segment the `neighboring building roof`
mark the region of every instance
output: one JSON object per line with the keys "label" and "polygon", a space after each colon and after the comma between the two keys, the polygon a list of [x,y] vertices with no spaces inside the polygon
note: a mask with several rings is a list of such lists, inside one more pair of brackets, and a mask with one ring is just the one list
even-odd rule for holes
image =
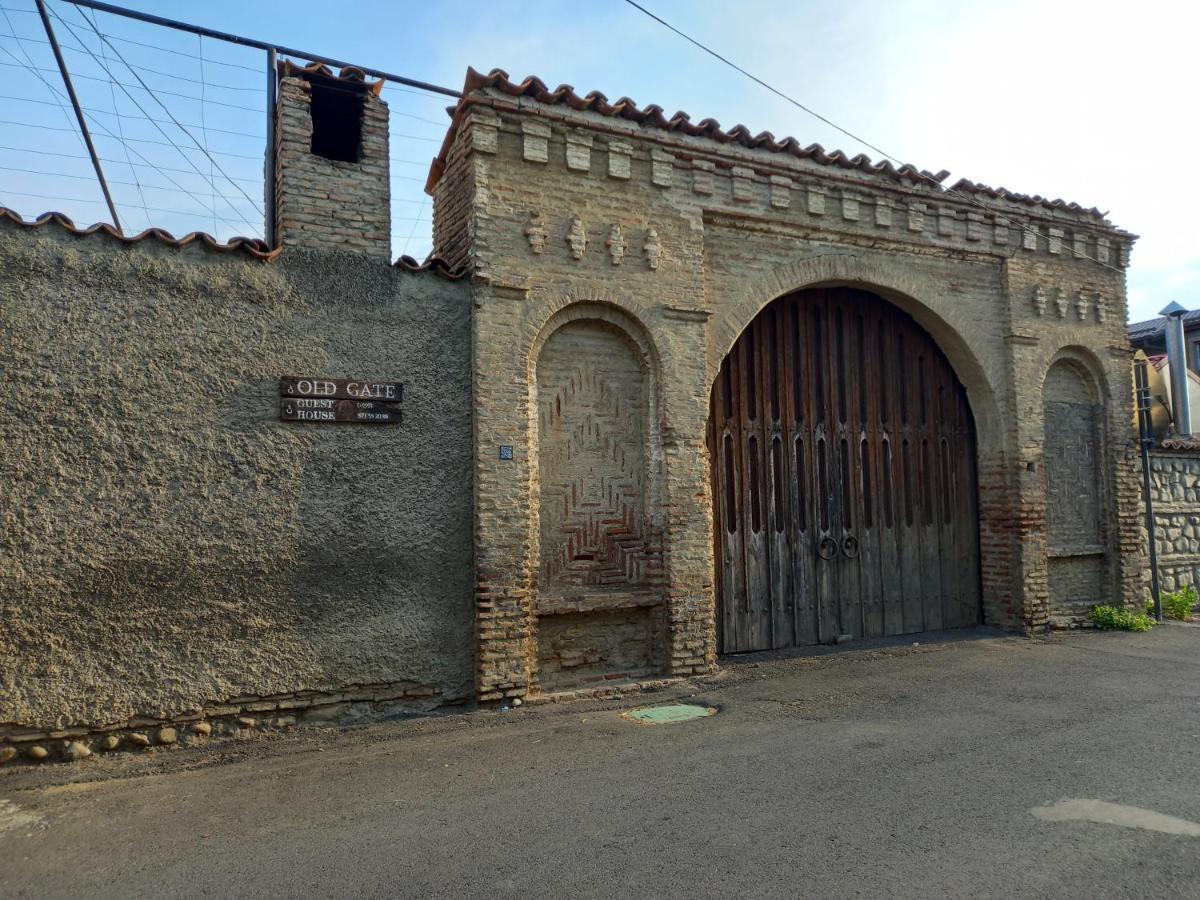
{"label": "neighboring building roof", "polygon": [[[603,116],[623,119],[654,128],[708,138],[720,143],[737,143],[744,147],[782,153],[823,164],[906,180],[944,191],[942,183],[950,174],[946,169],[935,174],[908,164],[896,166],[886,159],[876,163],[862,153],[851,158],[839,150],[828,152],[818,144],[803,146],[793,136],[777,140],[770,131],[754,135],[740,123],[726,132],[715,119],[707,118],[693,124],[689,115],[681,111],[667,119],[661,106],[651,104],[641,108],[626,96],[611,104],[603,93],[593,91],[581,97],[570,85],[562,85],[551,91],[541,79],[531,76],[518,83],[512,81],[504,70],[494,69],[486,75],[468,67],[461,98],[452,111],[452,123],[432,168],[426,189],[430,191],[441,177],[450,147],[461,122],[463,111],[472,104],[471,93],[489,88],[514,98],[527,97],[547,105],[565,105],[576,111],[589,111]],[[1094,207],[1087,209],[1078,204],[1015,193],[960,179],[949,191],[982,195],[990,199],[1030,206],[1038,206],[1087,218],[1120,234],[1128,234],[1108,224],[1104,213]]]}
{"label": "neighboring building roof", "polygon": [[[1137,342],[1154,337],[1161,333],[1167,321],[1166,317],[1160,317],[1128,324],[1128,331],[1131,342]],[[1183,314],[1182,320],[1186,328],[1190,326],[1200,326],[1200,309],[1189,311]]]}

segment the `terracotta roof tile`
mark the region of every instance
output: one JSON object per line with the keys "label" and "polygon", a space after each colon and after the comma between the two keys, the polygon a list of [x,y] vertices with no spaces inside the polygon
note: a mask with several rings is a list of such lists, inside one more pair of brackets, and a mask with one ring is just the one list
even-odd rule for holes
{"label": "terracotta roof tile", "polygon": [[1036,195],[1027,195],[1009,191],[1003,187],[994,188],[962,178],[949,189],[956,192],[978,194],[994,199],[1031,206],[1039,206],[1055,210],[1060,210],[1093,218],[1101,222],[1105,222],[1106,214],[1095,207],[1085,208],[1074,202],[1069,203],[1061,199],[1049,199]]}
{"label": "terracotta roof tile", "polygon": [[342,68],[339,73],[335,76],[331,68],[324,63],[319,61],[311,62],[306,65],[300,65],[289,59],[279,60],[277,66],[280,78],[292,76],[297,76],[301,77],[314,75],[329,79],[342,80],[364,85],[366,89],[377,97],[381,92],[385,82],[381,79],[373,82],[367,82],[365,73],[357,67],[349,66]]}
{"label": "terracotta roof tile", "polygon": [[[839,150],[827,151],[818,144],[803,145],[793,137],[778,139],[768,130],[754,136],[743,124],[724,131],[715,119],[706,118],[693,125],[687,112],[678,112],[669,118],[665,116],[662,107],[652,104],[641,108],[627,96],[611,104],[603,93],[593,91],[581,97],[569,84],[551,90],[541,79],[531,76],[518,83],[511,81],[506,72],[498,68],[485,75],[468,67],[462,99],[453,111],[453,121],[438,156],[433,162],[426,190],[430,191],[444,171],[447,154],[462,117],[462,111],[472,103],[471,93],[489,88],[514,98],[528,97],[546,105],[565,105],[575,110],[628,120],[651,127],[711,139],[719,143],[737,143],[744,147],[781,153],[827,165],[910,181],[946,191],[942,183],[951,174],[946,169],[934,174],[909,164],[895,166],[887,159],[877,162],[862,154],[851,157]],[[991,199],[1067,212],[1097,220],[1097,224],[1107,224],[1104,214],[1095,208],[1086,209],[1078,204],[1015,193],[961,179],[949,190],[965,194],[979,194]]]}
{"label": "terracotta roof tile", "polygon": [[130,244],[152,239],[171,247],[181,248],[195,242],[210,250],[221,252],[242,251],[255,258],[265,260],[274,259],[282,252],[282,248],[271,249],[261,238],[233,237],[224,244],[208,233],[193,232],[177,238],[163,228],[149,228],[136,235],[124,235],[108,223],[98,223],[85,227],[76,226],[72,219],[60,212],[46,212],[31,220],[24,219],[18,212],[0,206],[0,220],[6,220],[27,229],[34,229],[53,223],[74,236],[89,236],[102,233],[126,244]]}
{"label": "terracotta roof tile", "polygon": [[1168,450],[1200,450],[1200,438],[1193,436],[1187,437],[1174,437],[1164,438],[1160,444],[1160,448]]}
{"label": "terracotta roof tile", "polygon": [[570,85],[561,85],[552,91],[538,78],[531,76],[518,83],[511,81],[504,70],[494,69],[486,75],[468,67],[462,99],[454,110],[452,124],[433,167],[427,189],[435,184],[444,168],[447,153],[461,120],[461,112],[472,103],[471,93],[485,89],[492,89],[514,98],[528,97],[546,105],[564,105],[576,111],[589,111],[604,116],[623,119],[653,128],[707,138],[723,144],[734,143],[752,149],[763,149],[846,169],[852,169],[938,187],[950,173],[944,170],[936,174],[905,164],[897,167],[887,160],[875,163],[862,153],[851,158],[839,150],[827,151],[819,144],[803,145],[793,137],[778,139],[768,130],[755,135],[742,124],[724,131],[717,120],[708,117],[693,125],[689,115],[681,111],[668,118],[661,107],[653,104],[642,107],[626,96],[611,104],[604,94],[594,91],[580,97]]}
{"label": "terracotta roof tile", "polygon": [[[132,236],[121,234],[109,223],[97,223],[87,227],[78,227],[65,213],[47,212],[32,220],[27,220],[13,210],[0,206],[0,221],[8,221],[26,229],[36,229],[54,223],[73,236],[84,237],[103,233],[127,245],[153,239],[167,246],[181,248],[194,243],[217,252],[241,251],[254,258],[262,260],[275,260],[283,251],[283,246],[272,249],[259,238],[234,237],[223,244],[208,233],[192,232],[178,239],[162,228],[151,228]],[[411,256],[403,255],[393,263],[394,267],[413,273],[429,272],[448,280],[459,280],[467,274],[465,269],[451,267],[443,258],[432,255],[420,263]]]}
{"label": "terracotta roof tile", "polygon": [[459,280],[465,277],[467,273],[466,269],[462,267],[451,267],[442,257],[431,255],[422,263],[418,263],[416,259],[410,256],[402,255],[393,263],[394,267],[415,273],[430,271],[442,278],[453,281]]}

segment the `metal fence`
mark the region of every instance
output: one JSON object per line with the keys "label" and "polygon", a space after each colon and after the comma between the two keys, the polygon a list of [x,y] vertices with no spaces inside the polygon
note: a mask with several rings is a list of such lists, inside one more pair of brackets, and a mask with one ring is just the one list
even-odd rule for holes
{"label": "metal fence", "polygon": [[[301,63],[329,60],[259,41],[125,11],[102,3],[42,0],[125,233],[134,234],[153,226],[178,234],[204,230],[223,240],[236,235],[269,238],[264,192],[269,62],[273,52]],[[65,213],[79,224],[112,220],[36,0],[0,0],[0,204],[29,218],[49,210]],[[384,95],[391,110],[392,254],[424,258],[431,248],[431,208],[423,189],[428,168],[449,123],[444,108],[453,101],[454,91],[370,69],[368,74],[389,79]]]}

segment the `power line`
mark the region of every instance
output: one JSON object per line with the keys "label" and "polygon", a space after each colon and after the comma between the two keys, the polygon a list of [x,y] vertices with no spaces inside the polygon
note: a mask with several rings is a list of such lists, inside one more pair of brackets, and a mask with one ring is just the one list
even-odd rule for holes
{"label": "power line", "polygon": [[[193,170],[175,168],[146,162],[140,163],[127,163],[122,160],[100,157],[101,161],[121,165],[132,165],[133,167],[153,169],[162,173],[171,172],[179,174],[195,175]],[[40,148],[36,149],[0,145],[0,150],[33,154],[41,156],[51,156],[74,159],[88,159],[87,154],[71,154],[46,150]],[[254,178],[234,177],[234,180],[255,184],[259,184],[259,179]],[[93,124],[103,128],[102,123],[94,122]],[[104,137],[114,137],[111,135],[100,135]],[[153,142],[160,145],[162,142]]]}
{"label": "power line", "polygon": [[[194,55],[181,50],[164,47],[160,45],[143,42],[120,36],[110,35],[110,39],[128,44],[195,59]],[[260,74],[261,68],[242,64],[213,60],[208,60],[212,64],[244,70]],[[36,15],[35,11],[16,7],[0,6],[0,11],[23,13]]]}
{"label": "power line", "polygon": [[[131,165],[129,147],[125,140],[122,118],[120,114],[116,96],[115,86],[110,83],[109,88],[110,99],[117,122],[117,131],[130,172],[136,185],[141,207],[143,211],[144,218],[147,228],[152,225],[144,193],[136,171]],[[102,55],[106,55],[102,46]]]}
{"label": "power line", "polygon": [[[144,162],[142,164],[157,171],[161,176],[199,204],[203,206],[203,201],[173,178],[166,172],[171,171],[182,174],[194,174],[185,170],[170,169],[158,166],[135,148],[131,148],[122,142],[127,152],[131,152]],[[29,59],[34,76],[45,86],[52,96],[59,97],[59,93],[49,81],[32,64],[32,60],[26,52],[21,48],[27,59]],[[117,139],[112,133],[102,122],[93,120],[92,125],[99,128],[106,133],[99,136]],[[252,232],[256,227],[246,219],[241,217],[241,213],[235,209],[235,215],[239,217],[242,223],[249,226]],[[80,138],[79,132],[74,127],[67,129],[53,128],[57,131],[68,131]],[[62,154],[46,150],[48,151],[39,151],[40,155],[69,156],[66,154]],[[240,230],[236,223],[221,216],[221,221]],[[4,51],[19,64],[19,60],[6,47],[0,47]],[[11,150],[21,152],[31,152],[22,148],[5,148]],[[87,159],[87,155],[73,155],[77,158]],[[64,112],[67,116],[68,122],[73,124],[70,115],[65,113],[65,107]],[[173,144],[164,144],[172,147],[178,151],[178,147]],[[164,142],[147,141],[151,143],[160,144]],[[52,128],[52,126],[37,126],[44,128]],[[11,124],[29,124],[27,123],[7,123]],[[118,162],[115,160],[102,160],[112,162]],[[1,63],[0,65],[13,65]],[[110,78],[109,83],[113,83]],[[131,139],[141,141],[141,139]]]}
{"label": "power line", "polygon": [[[212,165],[216,167],[217,170],[224,178],[226,174],[220,165],[206,149],[196,139],[187,128],[178,121],[168,107],[155,95],[137,72],[130,70],[134,77],[158,104],[172,121],[180,128],[204,154],[209,160]],[[247,200],[256,211],[261,215],[265,215],[261,207],[235,182],[229,181]],[[85,17],[83,17],[85,22],[90,26],[102,43],[107,43],[105,35],[101,32]],[[67,27],[81,44],[83,43],[66,22],[61,17],[56,14],[56,18]],[[116,48],[109,45],[117,57],[123,64],[128,65],[124,58]],[[111,75],[107,67],[102,63],[100,63],[101,67]],[[209,181],[213,186],[213,190],[216,192],[215,181]],[[148,113],[142,110],[145,115],[149,118]],[[94,60],[96,56],[92,53]],[[82,17],[82,10],[80,14]]]}
{"label": "power line", "polygon": [[[111,76],[107,77],[96,76],[80,73],[73,73],[73,78],[103,83],[114,81],[119,87],[126,88],[149,90],[138,85],[123,82]],[[263,115],[265,110],[239,104],[235,104],[209,99],[208,103],[223,107]],[[0,66],[30,70],[51,74],[58,74],[57,70],[45,67],[29,66],[19,63],[6,63],[0,62]],[[157,93],[168,96],[194,101],[199,101],[200,97],[162,89],[158,89]],[[55,12],[55,17],[63,21]]]}
{"label": "power line", "polygon": [[[19,126],[59,132],[78,134],[78,129],[9,120],[0,120],[0,124]],[[177,143],[167,141],[159,141],[151,139],[127,137],[126,141],[159,146],[171,147],[182,154],[182,150]],[[238,154],[224,151],[212,150],[212,154],[239,159],[258,160],[262,157],[256,155]],[[115,140],[120,140],[116,135],[109,132],[97,136]],[[246,181],[251,179],[237,179],[227,176],[222,176],[231,181]],[[101,125],[93,119],[92,125]],[[191,162],[190,158],[183,156],[186,161]],[[155,122],[152,118],[146,121]],[[202,172],[196,173],[203,176]]]}
{"label": "power line", "polygon": [[[262,135],[251,132],[223,129],[207,126],[206,130],[227,135],[261,139]],[[27,97],[22,97],[0,94],[0,99],[44,105],[61,105],[50,101]],[[103,115],[114,116],[121,118],[121,113],[82,105],[82,109],[91,113]],[[162,124],[170,124],[170,120],[147,118],[143,116],[128,116],[134,119],[144,119]],[[205,126],[188,123],[188,127],[199,128],[205,128]]]}
{"label": "power line", "polygon": [[[805,112],[895,164],[905,166],[899,159],[863,138],[848,130],[749,72],[719,53],[675,27],[634,0],[623,0],[628,4],[693,45],[761,86],[785,101]],[[937,180],[910,167],[919,177],[935,188],[962,199],[986,211],[1027,234],[1038,237],[1040,233],[1009,217],[966,193],[950,188],[943,187]],[[1124,271],[1120,268],[1078,252],[1076,255],[1123,275]]]}
{"label": "power line", "polygon": [[[21,196],[38,199],[59,200],[78,203],[88,203],[98,205],[104,205],[105,201],[92,199],[16,191],[0,191],[0,196],[6,195]],[[190,216],[196,215],[197,211],[187,211],[174,209],[154,207],[147,207],[151,211]],[[207,212],[206,209],[199,212]]]}
{"label": "power line", "polygon": [[[130,68],[176,80],[198,84],[202,83],[197,80],[176,72],[168,72],[141,65],[129,64]],[[219,82],[205,82],[206,86],[222,89],[258,93],[259,88],[242,85],[227,84]],[[68,45],[61,45],[63,49],[81,55],[87,54],[85,48]],[[49,41],[26,36],[20,39],[27,42],[49,46]],[[198,59],[194,54],[179,54],[193,60]],[[205,60],[212,64],[221,64],[216,60]]]}

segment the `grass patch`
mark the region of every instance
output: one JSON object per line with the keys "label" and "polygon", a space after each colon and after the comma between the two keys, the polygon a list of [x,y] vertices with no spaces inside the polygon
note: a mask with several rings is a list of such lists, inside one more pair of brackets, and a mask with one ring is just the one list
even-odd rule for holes
{"label": "grass patch", "polygon": [[1104,630],[1123,630],[1137,632],[1145,632],[1150,630],[1155,624],[1152,618],[1148,615],[1106,605],[1094,605],[1089,612],[1089,617],[1098,628]]}
{"label": "grass patch", "polygon": [[1169,618],[1179,620],[1189,620],[1199,599],[1195,587],[1189,585],[1177,591],[1162,594],[1160,598],[1164,615]]}

